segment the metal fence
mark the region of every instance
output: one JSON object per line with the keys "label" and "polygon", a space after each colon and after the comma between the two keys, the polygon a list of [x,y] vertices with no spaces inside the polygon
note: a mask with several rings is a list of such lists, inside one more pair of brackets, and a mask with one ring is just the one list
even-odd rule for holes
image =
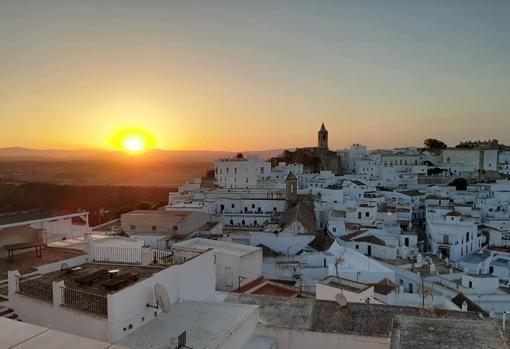
{"label": "metal fence", "polygon": [[141,248],[117,247],[106,247],[94,246],[92,250],[92,256],[93,260],[97,262],[118,263],[141,264],[142,256]]}
{"label": "metal fence", "polygon": [[36,298],[48,302],[53,303],[53,289],[51,284],[44,283],[37,279],[29,279],[23,280],[22,278],[18,278],[17,283],[17,292],[22,295],[31,297]]}
{"label": "metal fence", "polygon": [[79,290],[69,288],[65,287],[61,287],[61,305],[77,310],[97,315],[103,317],[107,318],[108,315],[107,298],[106,296],[94,294]]}
{"label": "metal fence", "polygon": [[153,259],[155,264],[167,265],[171,265],[182,264],[206,252],[205,250],[202,250],[184,247],[173,247],[169,250],[153,250]]}

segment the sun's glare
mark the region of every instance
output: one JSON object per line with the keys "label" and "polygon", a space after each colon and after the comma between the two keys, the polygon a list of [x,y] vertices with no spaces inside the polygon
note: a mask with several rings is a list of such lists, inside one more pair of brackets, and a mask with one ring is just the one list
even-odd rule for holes
{"label": "sun's glare", "polygon": [[126,151],[136,153],[142,152],[145,148],[145,141],[142,136],[138,135],[133,135],[131,136],[127,136],[122,142],[122,146]]}
{"label": "sun's glare", "polygon": [[123,129],[114,134],[110,140],[110,144],[114,147],[123,151],[129,154],[140,154],[148,150],[152,149],[155,145],[155,139],[151,134],[144,130],[136,128],[132,128],[128,129]]}

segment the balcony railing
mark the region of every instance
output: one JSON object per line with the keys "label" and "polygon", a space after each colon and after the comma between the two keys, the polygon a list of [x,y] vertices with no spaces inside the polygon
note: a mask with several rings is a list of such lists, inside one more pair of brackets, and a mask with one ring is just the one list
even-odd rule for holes
{"label": "balcony railing", "polygon": [[110,247],[94,246],[92,250],[92,254],[93,260],[97,262],[114,263],[122,263],[137,264],[141,264],[142,255],[141,248],[117,247]]}
{"label": "balcony railing", "polygon": [[22,278],[18,278],[17,283],[17,293],[21,294],[25,296],[36,298],[44,301],[52,303],[53,301],[53,290],[51,284],[44,283],[37,279],[29,279],[23,280]]}
{"label": "balcony railing", "polygon": [[65,287],[61,287],[61,305],[77,310],[107,318],[108,314],[107,297],[103,295],[99,295],[90,293],[84,291],[73,289]]}
{"label": "balcony railing", "polygon": [[257,215],[261,216],[262,215],[266,216],[275,215],[281,214],[281,213],[273,211],[248,211],[240,210],[236,211],[232,210],[226,210],[218,212],[226,216],[237,215],[255,216]]}
{"label": "balcony railing", "polygon": [[175,265],[182,264],[206,252],[205,250],[190,248],[182,246],[177,247],[173,247],[168,250],[153,250],[153,256],[154,264],[165,265]]}

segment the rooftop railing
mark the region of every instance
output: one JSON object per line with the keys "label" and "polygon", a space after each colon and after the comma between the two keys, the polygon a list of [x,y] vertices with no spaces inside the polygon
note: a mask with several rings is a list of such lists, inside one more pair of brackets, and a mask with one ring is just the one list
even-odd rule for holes
{"label": "rooftop railing", "polygon": [[94,246],[92,249],[92,257],[95,262],[116,263],[141,264],[142,256],[141,248],[123,247],[112,247]]}
{"label": "rooftop railing", "polygon": [[153,256],[154,264],[165,265],[175,265],[182,264],[206,252],[206,250],[197,249],[180,246],[175,246],[168,250],[153,250]]}
{"label": "rooftop railing", "polygon": [[17,287],[16,292],[22,295],[39,299],[43,301],[53,303],[53,292],[52,285],[43,282],[37,279],[27,279],[23,280],[22,278],[18,277],[17,283]]}
{"label": "rooftop railing", "polygon": [[99,295],[87,292],[80,290],[73,289],[65,287],[61,287],[61,305],[77,310],[107,318],[108,314],[107,297],[103,295]]}

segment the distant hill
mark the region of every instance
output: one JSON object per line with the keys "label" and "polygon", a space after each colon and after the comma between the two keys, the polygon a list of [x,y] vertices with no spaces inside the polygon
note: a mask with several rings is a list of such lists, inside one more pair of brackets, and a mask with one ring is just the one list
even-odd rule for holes
{"label": "distant hill", "polygon": [[[98,224],[100,219],[104,222],[113,219],[119,218],[120,214],[136,209],[154,209],[166,204],[168,200],[168,193],[176,190],[176,188],[166,187],[106,186],[83,186],[59,185],[44,183],[27,183],[20,185],[0,185],[0,213],[32,209],[36,208],[75,212],[79,210],[87,210],[90,214],[89,219],[92,226]],[[103,216],[99,217],[99,211],[103,211]]]}
{"label": "distant hill", "polygon": [[[236,152],[208,151],[182,151],[152,150],[137,156],[132,156],[119,151],[85,150],[43,150],[20,148],[0,148],[0,183],[26,183],[31,182],[76,185],[110,185],[175,187],[184,183],[189,180],[206,175],[206,171],[214,168],[213,163],[215,159],[236,156]],[[258,154],[264,159],[280,154],[281,150],[258,151],[243,152],[245,155]]]}
{"label": "distant hill", "polygon": [[[82,160],[86,159],[91,160],[116,160],[131,159],[134,157],[119,151],[111,151],[92,149],[79,149],[75,150],[55,149],[36,149],[17,147],[11,147],[9,148],[0,148],[0,160],[6,161],[13,160],[17,161],[28,160]],[[147,161],[211,162],[219,158],[231,157],[236,155],[239,152],[217,151],[203,151],[171,150],[164,150],[154,149],[140,155],[136,156],[137,159]],[[283,149],[275,149],[273,150],[250,151],[242,152],[243,154],[258,154],[265,160],[282,153]]]}

